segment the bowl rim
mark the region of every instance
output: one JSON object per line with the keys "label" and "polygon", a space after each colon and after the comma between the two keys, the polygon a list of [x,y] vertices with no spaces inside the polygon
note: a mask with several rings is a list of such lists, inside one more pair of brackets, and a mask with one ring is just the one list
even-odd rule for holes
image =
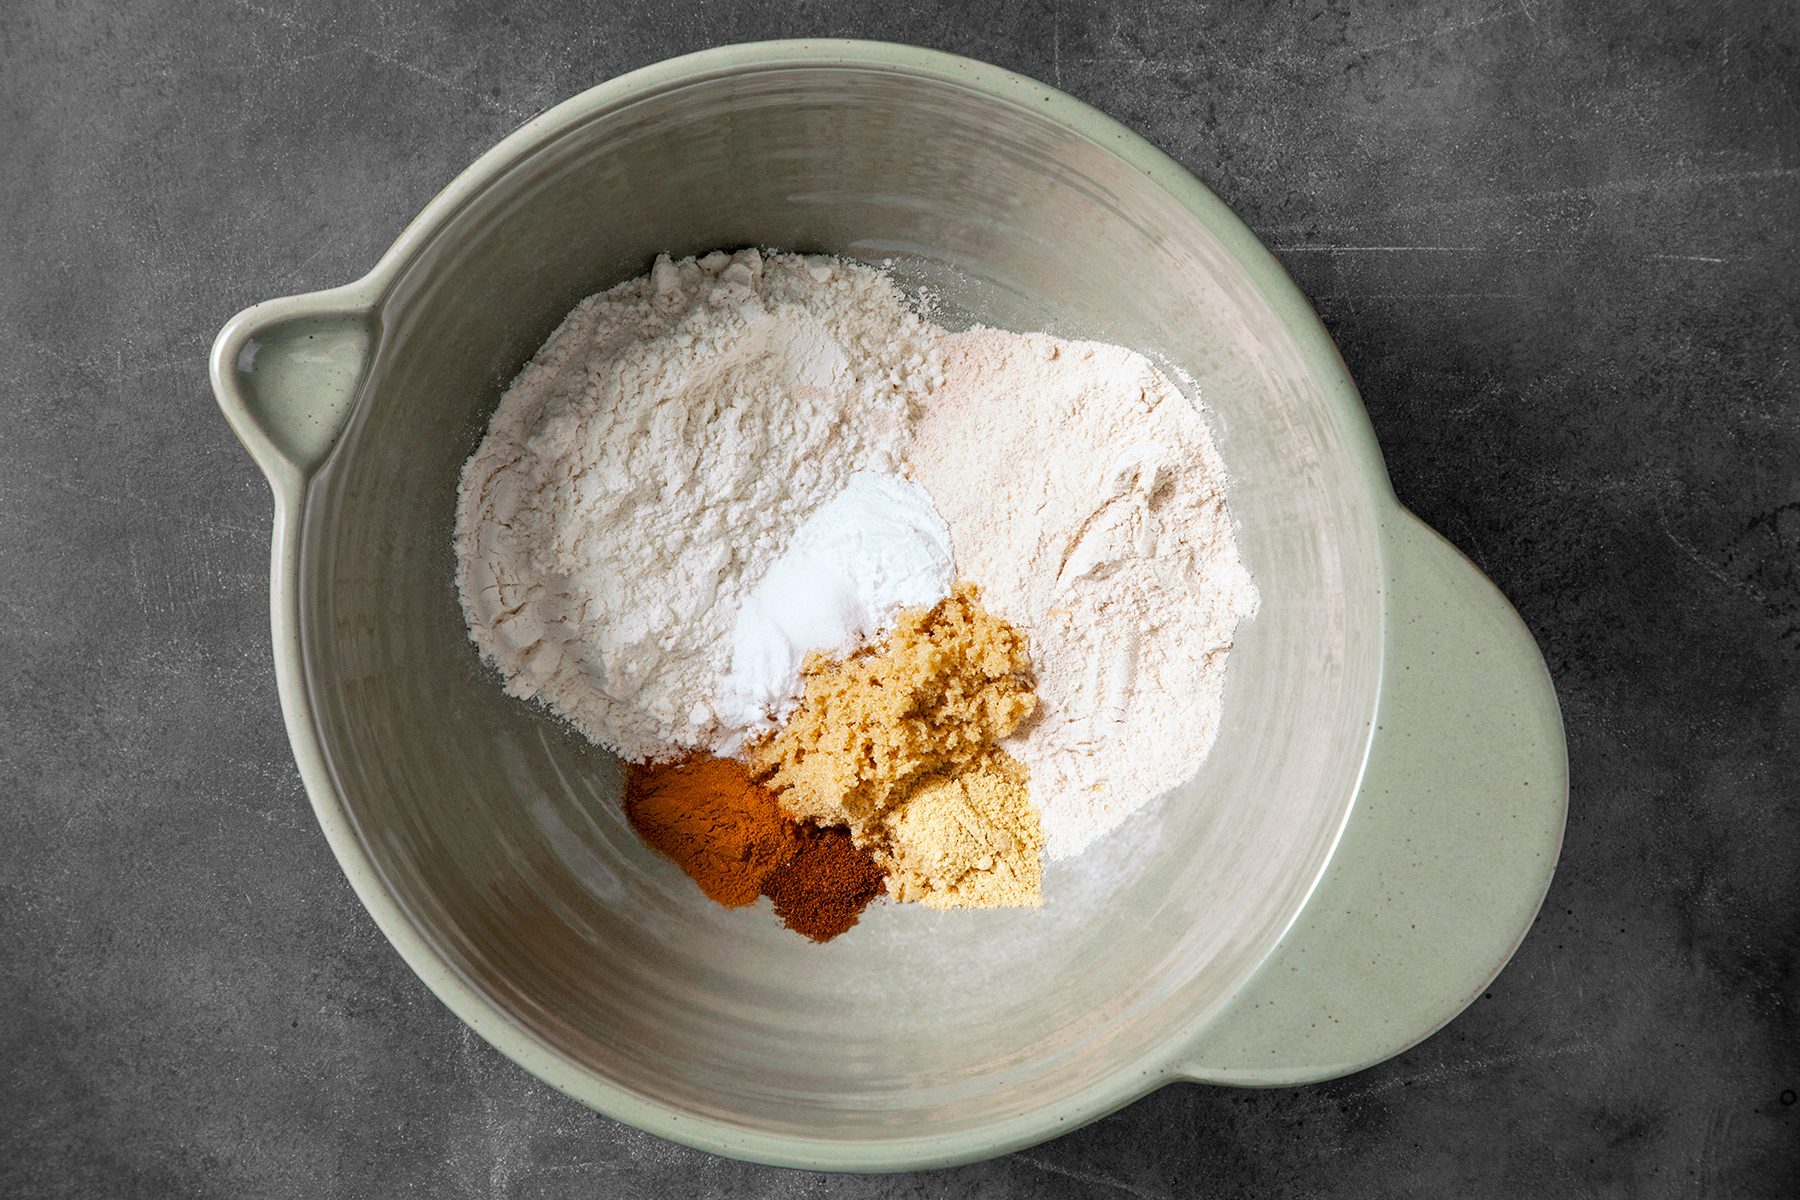
{"label": "bowl rim", "polygon": [[[503,1054],[551,1086],[609,1117],[692,1148],[771,1165],[835,1171],[889,1171],[952,1166],[1026,1148],[1117,1110],[1182,1075],[1167,1048],[1184,1045],[1228,1003],[1232,988],[1173,1028],[1158,1048],[1121,1063],[1058,1105],[997,1115],[987,1123],[945,1134],[839,1139],[766,1132],[681,1110],[615,1083],[548,1046],[505,1014],[441,955],[386,883],[356,830],[310,714],[297,605],[306,478],[286,471],[276,487],[272,604],[281,703],[303,779],[328,842],[362,903],[405,961],[451,1011]],[[457,214],[520,161],[586,120],[676,87],[770,70],[835,67],[883,71],[953,85],[1027,110],[1100,146],[1146,177],[1195,217],[1241,267],[1316,375],[1322,400],[1343,418],[1344,484],[1360,484],[1374,514],[1398,508],[1372,426],[1337,348],[1299,287],[1241,219],[1187,169],[1125,125],[1048,84],[953,53],[894,43],[846,39],[796,39],[726,45],[671,58],[612,78],[539,113],[477,158],[421,209],[367,274],[349,285],[316,295],[338,309],[351,306],[377,311],[414,261]],[[1347,801],[1301,900],[1244,977],[1249,979],[1304,910],[1328,868],[1351,812]],[[1366,741],[1349,794],[1359,786],[1369,750]]]}

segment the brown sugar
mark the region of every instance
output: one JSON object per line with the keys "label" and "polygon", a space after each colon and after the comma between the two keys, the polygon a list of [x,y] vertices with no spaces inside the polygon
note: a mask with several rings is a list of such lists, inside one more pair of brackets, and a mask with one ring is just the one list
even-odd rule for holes
{"label": "brown sugar", "polygon": [[884,642],[839,662],[814,656],[804,671],[804,700],[783,729],[751,749],[751,767],[792,817],[826,826],[841,825],[891,873],[896,897],[952,908],[1040,903],[1041,843],[1037,814],[1027,801],[1025,768],[996,745],[1032,713],[1036,704],[1025,634],[980,606],[978,589],[964,582],[934,608],[905,610]]}

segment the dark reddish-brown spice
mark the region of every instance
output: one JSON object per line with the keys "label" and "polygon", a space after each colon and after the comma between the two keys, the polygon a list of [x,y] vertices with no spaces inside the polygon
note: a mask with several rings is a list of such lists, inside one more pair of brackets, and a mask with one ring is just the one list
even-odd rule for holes
{"label": "dark reddish-brown spice", "polygon": [[816,942],[826,942],[852,928],[867,905],[885,890],[885,874],[866,851],[856,848],[847,829],[798,827],[799,850],[763,880],[761,891],[771,899],[777,916],[790,928]]}

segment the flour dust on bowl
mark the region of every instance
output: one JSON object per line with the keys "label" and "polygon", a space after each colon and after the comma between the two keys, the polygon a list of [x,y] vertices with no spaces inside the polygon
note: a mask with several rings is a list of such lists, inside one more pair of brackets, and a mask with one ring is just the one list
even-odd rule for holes
{"label": "flour dust on bowl", "polygon": [[[411,966],[480,1034],[539,1076],[601,1111],[666,1137],[728,1155],[799,1166],[875,1170],[964,1162],[1044,1140],[1176,1079],[1260,1085],[1333,1077],[1397,1054],[1455,1015],[1502,967],[1534,916],[1560,845],[1567,773],[1556,702],[1531,637],[1489,582],[1395,503],[1363,410],[1324,331],[1276,264],[1210,192],[1120,125],[1032,81],[949,55],[861,42],[788,42],[712,50],[621,77],[539,116],[483,157],[432,202],[370,274],[349,287],[257,305],[226,325],[211,362],[220,403],[276,492],[272,614],[284,713],[317,817],[360,897]],[[918,912],[877,905],[850,936],[821,946],[712,903],[626,824],[619,761],[500,689],[468,640],[453,580],[457,480],[504,388],[580,298],[647,272],[657,258],[754,245],[878,262],[937,293],[945,319],[1108,342],[1145,353],[1204,399],[1230,478],[1240,553],[1261,594],[1258,615],[1238,632],[1217,743],[1196,777],[1080,856],[1046,864],[1040,910]]]}

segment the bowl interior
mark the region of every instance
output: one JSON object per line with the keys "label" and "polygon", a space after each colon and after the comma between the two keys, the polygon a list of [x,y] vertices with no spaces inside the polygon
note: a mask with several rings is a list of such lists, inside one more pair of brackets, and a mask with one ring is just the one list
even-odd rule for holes
{"label": "bowl interior", "polygon": [[[383,305],[381,351],[351,425],[304,501],[300,598],[305,680],[320,740],[350,817],[387,887],[445,961],[529,1036],[589,1073],[673,1109],[775,1134],[868,1139],[955,1131],[1046,1108],[1170,1057],[1175,1037],[1246,977],[1299,908],[1329,853],[1357,775],[1374,700],[1379,616],[1374,511],[1367,471],[1353,453],[1362,416],[1325,397],[1324,365],[1308,357],[1177,174],[1156,178],[1115,153],[1103,122],[1078,132],[1041,110],[951,78],[850,64],[789,65],[697,78],[594,109],[539,143],[453,216],[402,271]],[[1200,776],[1080,858],[1049,867],[1043,911],[946,913],[878,906],[852,935],[820,948],[781,929],[766,908],[725,912],[637,840],[620,813],[618,764],[532,707],[507,698],[468,642],[453,590],[451,534],[456,477],[508,380],[580,297],[648,269],[652,256],[750,244],[894,260],[895,270],[939,288],[949,309],[994,325],[1105,339],[1141,349],[1191,376],[1236,482],[1231,498],[1263,607],[1233,650],[1222,733]]]}

